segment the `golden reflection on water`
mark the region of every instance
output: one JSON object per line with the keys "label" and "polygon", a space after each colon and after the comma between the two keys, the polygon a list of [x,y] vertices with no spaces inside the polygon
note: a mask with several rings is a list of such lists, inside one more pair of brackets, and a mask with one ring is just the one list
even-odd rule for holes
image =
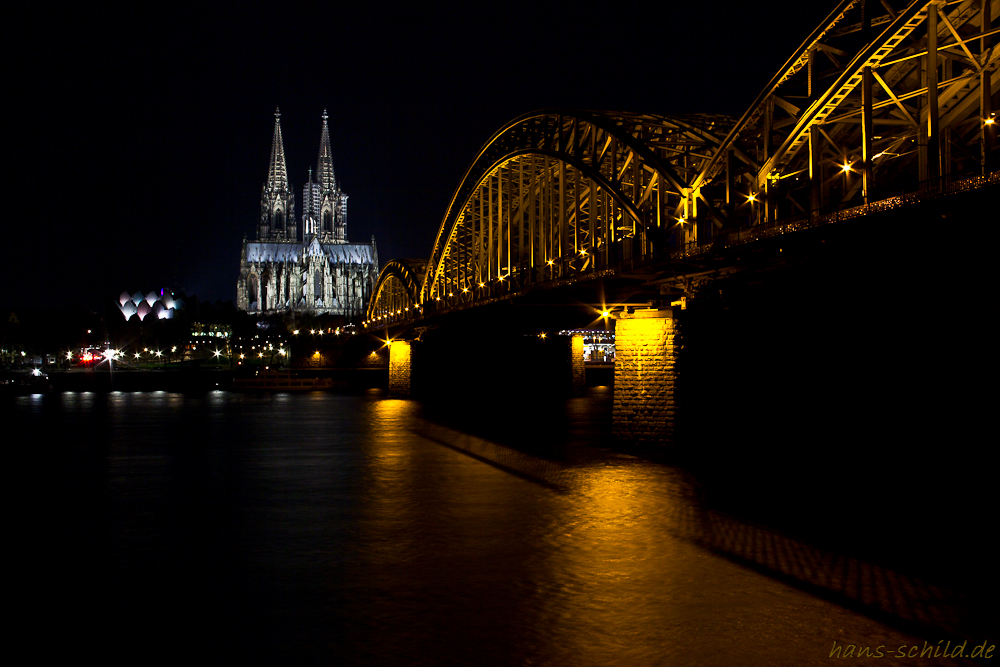
{"label": "golden reflection on water", "polygon": [[405,439],[404,419],[415,409],[411,400],[387,399],[369,402],[370,412],[368,420],[372,433],[367,440],[369,451],[364,478],[368,486],[362,524],[372,529],[366,539],[373,561],[401,565],[406,561],[406,553],[412,549],[413,534],[404,527],[419,520],[419,516],[414,515],[413,486],[416,481],[410,471],[413,449]]}
{"label": "golden reflection on water", "polygon": [[[652,665],[811,664],[822,656],[828,638],[850,636],[871,638],[875,643],[912,640],[869,619],[734,563],[702,547],[708,536],[690,533],[708,528],[686,473],[626,456],[609,454],[596,463],[564,466],[555,485],[537,475],[552,475],[548,466],[532,463],[523,451],[508,457],[504,447],[460,433],[439,427],[417,429],[430,438],[409,440],[415,466],[426,478],[411,481],[409,498],[392,509],[410,517],[393,525],[397,537],[388,548],[395,562],[408,564],[407,574],[394,583],[406,586],[406,575],[426,583],[471,618],[486,603],[494,616],[506,618],[526,664],[607,665]],[[412,556],[428,548],[432,542],[436,565],[430,568]],[[434,580],[443,570],[463,586]],[[475,598],[478,586],[489,592],[488,601]]]}
{"label": "golden reflection on water", "polygon": [[670,505],[678,497],[668,478],[653,474],[627,462],[623,465],[601,465],[573,470],[570,494],[553,502],[552,530],[545,577],[554,583],[540,601],[539,622],[548,625],[545,651],[556,663],[579,664],[584,655],[586,664],[620,664],[625,655],[640,659],[638,652],[662,656],[669,653],[669,639],[657,640],[669,618],[675,601],[664,595],[664,581],[684,576],[685,561],[676,552],[677,543],[668,537]]}
{"label": "golden reflection on water", "polygon": [[[282,651],[300,639],[342,664],[611,665],[800,665],[824,663],[832,640],[894,645],[915,643],[864,616],[785,582],[798,571],[827,567],[819,575],[799,574],[815,588],[836,572],[823,555],[801,548],[780,534],[700,509],[684,472],[627,456],[571,444],[583,454],[569,463],[545,460],[458,431],[418,429],[416,402],[383,398],[377,391],[360,398],[318,394],[288,400],[295,413],[272,398],[231,395],[226,410],[202,423],[200,399],[165,393],[108,396],[112,411],[100,410],[105,399],[88,394],[63,394],[67,434],[109,411],[112,418],[94,422],[96,451],[108,460],[95,484],[107,509],[107,547],[114,569],[137,562],[156,576],[180,552],[198,553],[206,535],[220,535],[220,545],[233,551],[219,563],[243,565],[239,588],[269,633],[278,627]],[[211,503],[227,475],[235,479],[233,495],[220,504]],[[588,416],[586,402],[571,402],[580,425]],[[233,513],[227,528],[215,520]],[[786,576],[768,576],[766,567]],[[907,664],[885,659],[879,665]],[[191,496],[191,484],[204,486]]]}

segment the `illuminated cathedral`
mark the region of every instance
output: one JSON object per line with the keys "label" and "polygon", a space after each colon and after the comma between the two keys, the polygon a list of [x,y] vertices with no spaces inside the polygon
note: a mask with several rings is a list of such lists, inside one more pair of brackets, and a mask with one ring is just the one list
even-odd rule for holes
{"label": "illuminated cathedral", "polygon": [[288,178],[280,122],[280,112],[276,111],[273,140],[267,178],[261,195],[261,212],[256,241],[244,239],[237,288],[237,308],[251,313],[266,314],[299,313],[317,315],[339,315],[351,320],[363,316],[379,271],[375,238],[366,244],[349,243],[347,237],[347,195],[341,191],[337,183],[331,153],[327,112],[323,112],[320,144],[315,176],[310,168],[308,181],[303,188],[301,230],[295,214],[295,195]]}

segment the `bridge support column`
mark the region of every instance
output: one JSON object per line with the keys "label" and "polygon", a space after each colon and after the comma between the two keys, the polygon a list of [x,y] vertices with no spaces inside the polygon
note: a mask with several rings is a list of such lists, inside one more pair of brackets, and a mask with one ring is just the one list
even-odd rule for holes
{"label": "bridge support column", "polygon": [[407,397],[411,396],[412,356],[411,341],[401,340],[392,340],[389,345],[389,373],[388,394],[393,397]]}
{"label": "bridge support column", "polygon": [[635,442],[654,442],[666,444],[672,441],[674,429],[676,362],[679,345],[678,331],[673,309],[638,310],[633,313],[622,313],[616,319],[616,355],[614,376],[613,433],[619,439]]}
{"label": "bridge support column", "polygon": [[584,338],[583,334],[573,334],[571,341],[571,393],[575,396],[582,396],[586,391],[586,373],[583,355],[584,355]]}

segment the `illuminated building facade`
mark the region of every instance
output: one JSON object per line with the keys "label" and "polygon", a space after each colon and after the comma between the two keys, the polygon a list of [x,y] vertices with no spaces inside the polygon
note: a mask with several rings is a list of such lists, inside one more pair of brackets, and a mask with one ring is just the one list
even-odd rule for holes
{"label": "illuminated building facade", "polygon": [[324,110],[320,145],[315,178],[312,169],[303,191],[302,235],[295,214],[295,196],[287,174],[279,114],[276,110],[274,132],[268,174],[261,197],[261,212],[256,242],[244,239],[237,290],[237,307],[244,311],[263,314],[298,313],[321,315],[337,315],[352,319],[362,316],[379,272],[375,237],[367,244],[352,244],[347,241],[347,195],[340,190],[336,180],[329,139],[328,116]]}

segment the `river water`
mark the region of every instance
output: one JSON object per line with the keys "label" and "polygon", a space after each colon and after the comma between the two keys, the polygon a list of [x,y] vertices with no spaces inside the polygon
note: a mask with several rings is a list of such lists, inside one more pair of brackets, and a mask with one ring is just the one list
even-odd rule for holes
{"label": "river water", "polygon": [[47,551],[39,566],[39,623],[47,639],[42,651],[139,664],[162,658],[273,664],[413,665],[826,665],[835,646],[883,647],[880,666],[915,662],[886,652],[968,639],[967,653],[985,638],[992,620],[961,594],[888,565],[813,543],[706,503],[698,475],[669,463],[608,448],[610,387],[590,387],[587,396],[535,405],[536,414],[484,423],[471,413],[449,420],[447,407],[386,398],[383,392],[250,395],[221,391],[193,394],[155,392],[61,393],[10,398],[10,419],[42,447],[51,509],[43,521]]}

